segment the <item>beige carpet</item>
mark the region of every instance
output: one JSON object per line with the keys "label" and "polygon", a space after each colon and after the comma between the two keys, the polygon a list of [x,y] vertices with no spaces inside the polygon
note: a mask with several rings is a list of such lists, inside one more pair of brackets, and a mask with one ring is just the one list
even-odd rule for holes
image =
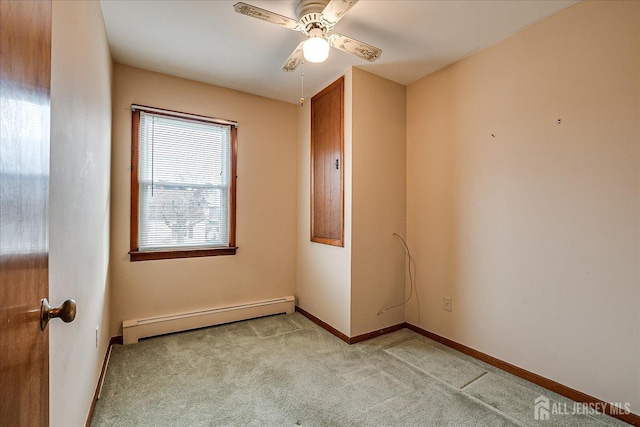
{"label": "beige carpet", "polygon": [[625,424],[602,414],[588,415],[551,414],[549,420],[537,421],[534,417],[534,400],[543,395],[548,406],[560,403],[571,410],[573,402],[405,329],[361,343],[349,346],[299,314],[269,317],[143,340],[135,345],[114,347],[101,398],[98,402],[92,426],[470,426],[600,426]]}

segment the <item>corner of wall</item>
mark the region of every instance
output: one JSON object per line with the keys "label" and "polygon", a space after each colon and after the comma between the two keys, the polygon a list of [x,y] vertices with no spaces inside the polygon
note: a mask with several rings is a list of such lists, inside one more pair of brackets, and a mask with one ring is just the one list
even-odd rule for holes
{"label": "corner of wall", "polygon": [[296,290],[297,304],[302,308],[347,336],[350,330],[351,296],[350,287],[351,265],[351,196],[351,157],[350,126],[351,120],[348,106],[351,102],[350,88],[351,82],[351,70],[347,70],[345,76],[344,159],[344,195],[345,199],[344,216],[344,247],[337,247],[310,242],[310,146],[311,124],[310,120],[311,102],[306,102],[298,116],[298,168],[297,172],[298,190],[296,273]]}
{"label": "corner of wall", "polygon": [[351,337],[405,322],[404,309],[401,305],[405,298],[404,249],[393,233],[404,236],[406,228],[406,87],[355,67],[352,71],[351,102],[349,110],[351,115],[352,179],[352,238],[351,313]]}

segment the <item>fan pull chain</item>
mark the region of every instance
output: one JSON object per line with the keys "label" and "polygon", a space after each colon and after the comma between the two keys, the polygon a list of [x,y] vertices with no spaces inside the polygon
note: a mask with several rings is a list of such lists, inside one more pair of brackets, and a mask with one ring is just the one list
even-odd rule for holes
{"label": "fan pull chain", "polygon": [[304,107],[304,100],[305,102],[304,95],[304,74],[305,73],[301,72],[301,91],[300,106],[303,107]]}

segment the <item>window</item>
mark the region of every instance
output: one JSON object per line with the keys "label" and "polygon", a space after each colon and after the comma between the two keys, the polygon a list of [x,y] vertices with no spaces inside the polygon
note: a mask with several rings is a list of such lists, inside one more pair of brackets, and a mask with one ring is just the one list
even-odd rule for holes
{"label": "window", "polygon": [[131,214],[131,261],[236,254],[235,235],[236,123],[228,121],[134,105],[132,121]]}

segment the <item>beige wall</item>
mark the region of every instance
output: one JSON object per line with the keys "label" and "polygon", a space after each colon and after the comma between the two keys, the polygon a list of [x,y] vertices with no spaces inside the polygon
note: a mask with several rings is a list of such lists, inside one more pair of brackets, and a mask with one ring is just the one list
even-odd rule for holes
{"label": "beige wall", "polygon": [[[574,6],[408,87],[407,199],[407,223],[409,242],[416,257],[420,311],[413,300],[406,312],[408,321],[431,331],[609,402],[630,402],[634,413],[640,413],[640,276],[639,272],[640,164],[640,2],[585,2]],[[453,297],[453,312],[442,311],[442,297]]]}
{"label": "beige wall", "polygon": [[406,106],[405,87],[361,70],[352,68],[345,73],[345,156],[343,161],[345,177],[345,244],[343,248],[310,242],[310,99],[299,112],[298,185],[298,231],[296,292],[299,306],[351,337],[369,332],[404,321],[404,309],[392,309],[379,317],[378,313],[386,307],[402,302],[404,297],[404,251],[393,236],[393,232],[405,234],[405,176]]}
{"label": "beige wall", "polygon": [[344,156],[343,160],[344,174],[344,247],[339,247],[310,242],[310,119],[311,95],[302,108],[298,107],[298,132],[297,183],[298,207],[297,214],[296,295],[299,306],[346,335],[350,336],[351,296],[351,238],[352,150],[351,135],[352,73],[350,69],[345,74],[344,99],[345,106],[344,129]]}
{"label": "beige wall", "polygon": [[[48,326],[50,337],[50,423],[52,427],[85,425],[109,340],[109,243],[111,111],[111,60],[99,2],[55,1],[52,8],[51,155],[50,208],[50,284],[49,299],[52,305],[58,305],[68,298],[76,299],[78,312],[75,322],[68,324],[53,320]],[[96,343],[96,326],[100,327]]]}
{"label": "beige wall", "polygon": [[[114,70],[113,115],[111,271],[112,290],[112,335],[121,334],[121,324],[123,320],[224,306],[295,294],[295,274],[297,111],[295,105],[210,85],[116,64]],[[131,107],[133,103],[238,121],[237,242],[239,249],[235,256],[226,256],[135,262],[129,262],[131,129]]]}
{"label": "beige wall", "polygon": [[352,202],[351,299],[351,336],[356,336],[388,326],[404,322],[404,308],[400,306],[378,315],[381,310],[403,302],[405,297],[405,251],[399,240],[393,236],[394,231],[405,237],[406,177],[406,87],[354,67],[352,90],[352,171],[353,177]]}

